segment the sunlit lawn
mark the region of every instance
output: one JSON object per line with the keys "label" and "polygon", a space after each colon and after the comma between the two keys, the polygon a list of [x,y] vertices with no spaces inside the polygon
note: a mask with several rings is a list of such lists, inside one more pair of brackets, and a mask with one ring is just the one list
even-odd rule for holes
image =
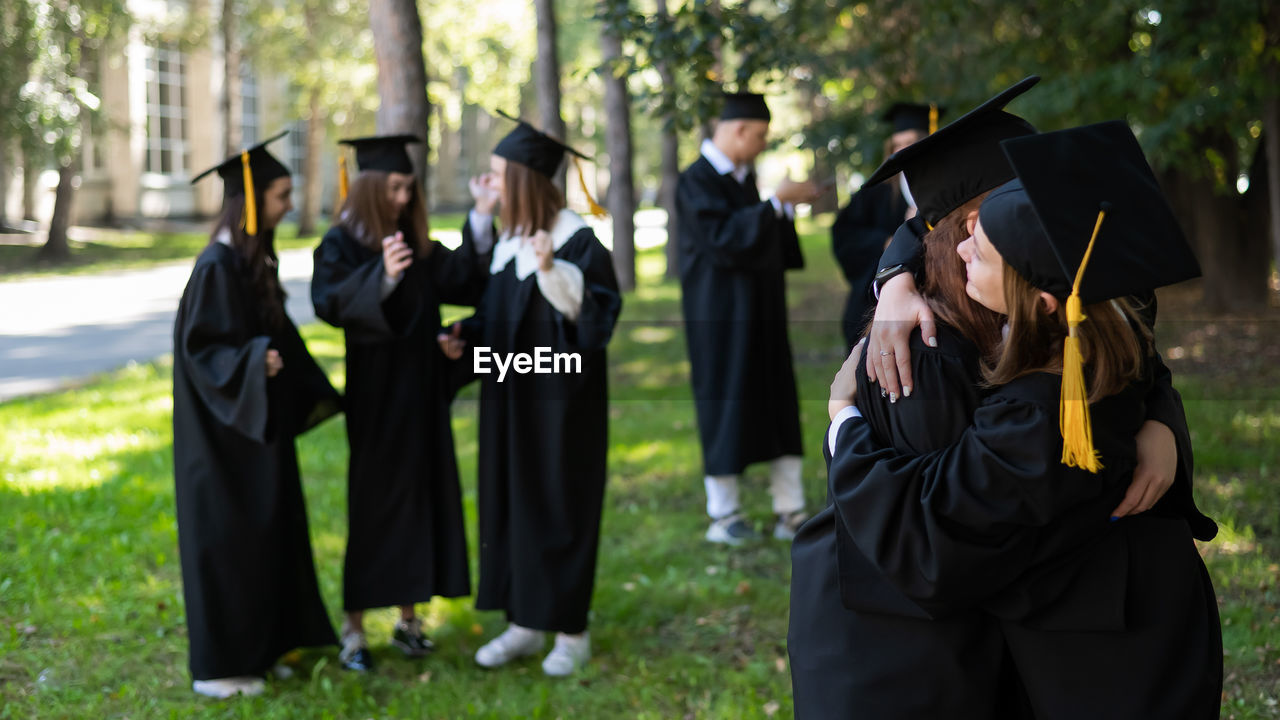
{"label": "sunlit lawn", "polygon": [[[460,716],[574,718],[780,718],[792,715],[785,647],[789,565],[786,545],[774,542],[732,551],[704,543],[703,492],[677,285],[659,281],[664,262],[658,249],[641,254],[642,288],[629,297],[610,352],[612,383],[610,478],[592,620],[594,659],[584,674],[569,680],[545,679],[535,658],[499,672],[479,670],[470,656],[504,621],[494,613],[475,613],[469,601],[432,603],[428,616],[438,652],[423,661],[409,661],[387,646],[391,611],[375,613],[368,622],[379,671],[367,677],[337,669],[334,650],[302,654],[295,678],[272,683],[264,697],[223,702],[199,699],[190,692],[172,497],[170,363],[131,367],[76,391],[0,404],[0,717],[190,717],[448,718]],[[1269,379],[1180,377],[1197,446],[1198,495],[1224,532],[1205,550],[1222,600],[1228,681],[1223,717],[1273,718],[1280,685],[1280,626],[1275,585],[1280,571],[1280,494],[1275,481],[1280,449],[1280,396]],[[838,320],[844,289],[832,264],[824,229],[806,237],[808,269],[791,275],[792,341],[800,383],[807,458],[804,478],[812,505],[822,501],[825,485],[818,443],[825,428],[827,386],[841,359]],[[330,613],[337,621],[345,524],[345,439],[340,418],[299,439],[317,568]],[[472,388],[455,405],[455,429],[474,550],[476,401]],[[324,325],[304,328],[313,351],[341,381],[342,336]],[[766,529],[770,510],[762,468],[756,468],[743,489],[748,512]]]}

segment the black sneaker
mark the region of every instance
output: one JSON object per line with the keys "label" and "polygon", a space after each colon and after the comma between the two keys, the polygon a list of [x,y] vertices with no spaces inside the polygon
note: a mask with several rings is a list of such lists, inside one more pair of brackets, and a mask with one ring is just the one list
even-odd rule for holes
{"label": "black sneaker", "polygon": [[373,657],[367,645],[364,634],[360,632],[349,632],[342,637],[342,648],[339,655],[340,663],[344,669],[359,672],[368,672],[373,670],[374,666]]}
{"label": "black sneaker", "polygon": [[434,645],[425,635],[422,631],[422,624],[419,618],[415,617],[409,620],[402,620],[397,623],[394,629],[391,644],[400,649],[407,657],[422,657],[434,651]]}

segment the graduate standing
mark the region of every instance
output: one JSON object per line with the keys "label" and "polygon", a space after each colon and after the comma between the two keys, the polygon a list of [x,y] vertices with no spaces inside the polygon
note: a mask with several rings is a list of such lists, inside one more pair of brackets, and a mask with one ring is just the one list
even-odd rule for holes
{"label": "graduate standing", "polygon": [[337,641],[318,590],[293,438],[340,410],[339,397],[308,352],[285,311],[273,243],[274,228],[291,206],[292,183],[287,169],[265,150],[266,141],[197,176],[193,183],[215,171],[224,181],[223,208],[209,244],[199,256],[178,307],[174,330],[173,439],[178,535],[194,691],[214,697],[262,693],[264,675],[284,653],[299,647],[330,645]]}
{"label": "graduate standing", "polygon": [[[870,286],[877,270],[877,261],[896,230],[905,220],[916,214],[916,206],[903,175],[898,174],[886,181],[865,184],[838,214],[831,228],[833,252],[850,287],[842,319],[842,327],[847,347],[855,344],[868,320],[867,311],[871,305]],[[887,157],[918,141],[936,130],[943,109],[934,104],[894,103],[882,118],[892,124],[893,131],[885,146]]]}
{"label": "graduate standing", "polygon": [[405,144],[420,141],[414,136],[398,135],[341,141],[354,147],[359,171],[338,211],[336,220],[316,249],[311,294],[317,316],[345,331],[347,428],[350,450],[348,497],[349,534],[344,565],[344,621],[341,660],[347,669],[365,671],[374,665],[363,631],[363,610],[399,605],[401,618],[393,630],[392,643],[408,656],[422,656],[432,649],[413,607],[436,596],[461,597],[471,593],[461,499],[449,410],[451,364],[435,342],[440,329],[440,302],[473,305],[482,287],[483,262],[469,241],[453,251],[429,239],[422,197]]}
{"label": "graduate standing", "polygon": [[804,266],[794,226],[793,204],[813,201],[819,193],[813,183],[784,180],[770,200],[760,199],[752,163],[765,148],[770,114],[763,97],[753,93],[726,94],[724,106],[712,137],[702,142],[700,158],[682,172],[677,185],[676,210],[680,233],[680,267],[683,312],[704,467],[708,514],[712,521],[705,535],[708,541],[736,545],[760,537],[739,510],[738,479],[749,464],[771,462],[770,491],[776,516],[775,537],[789,540],[806,517],[801,474],[801,442],[798,402],[788,335],[784,272]]}
{"label": "graduate standing", "polygon": [[565,198],[551,181],[569,148],[522,121],[494,149],[488,174],[471,182],[477,203],[464,228],[464,238],[493,238],[493,213],[500,204],[501,233],[494,248],[487,289],[477,315],[465,322],[467,343],[492,359],[542,349],[578,358],[546,374],[522,374],[512,369],[502,378],[491,361],[482,379],[480,406],[479,481],[480,578],[476,609],[505,611],[509,628],[476,651],[475,662],[490,669],[543,650],[546,630],[557,633],[553,650],[541,662],[544,673],[558,677],[574,672],[590,658],[588,615],[593,587],[605,482],[608,438],[608,394],[606,350],[622,305],[610,255],[579,215],[565,208]]}

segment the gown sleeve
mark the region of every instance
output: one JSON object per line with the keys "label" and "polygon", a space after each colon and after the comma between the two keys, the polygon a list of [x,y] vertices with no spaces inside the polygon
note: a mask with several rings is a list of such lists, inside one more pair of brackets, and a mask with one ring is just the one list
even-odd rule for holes
{"label": "gown sleeve", "polygon": [[[923,268],[924,254],[922,238],[927,233],[927,228],[922,218],[916,216],[904,222],[894,233],[893,238],[881,256],[877,266],[880,271],[900,264],[918,278]],[[874,280],[871,289],[873,295],[877,298],[885,280]]]}
{"label": "gown sleeve", "polygon": [[270,414],[265,358],[272,340],[268,335],[248,336],[243,320],[250,311],[243,301],[230,269],[216,263],[199,263],[194,270],[181,326],[177,336],[176,361],[181,362],[203,405],[217,421],[260,443],[267,442]]}
{"label": "gown sleeve", "polygon": [[556,316],[568,345],[584,350],[603,349],[609,342],[621,310],[622,300],[610,255],[589,227],[580,230],[557,252],[557,262],[566,262],[573,265],[581,272],[583,285],[582,298],[576,319],[570,319],[558,310]]}
{"label": "gown sleeve", "polygon": [[1094,474],[1061,465],[1057,415],[1040,404],[997,395],[987,399],[974,414],[973,423],[953,445],[936,452],[913,456],[878,446],[868,423],[858,418],[840,426],[829,472],[829,491],[842,526],[865,557],[901,591],[935,617],[980,604],[1009,586],[1038,559],[1037,537],[1068,514],[1090,512],[1098,522],[1065,524],[1087,534],[1106,522],[1107,503],[1119,500],[1113,473]]}
{"label": "gown sleeve", "polygon": [[761,201],[735,208],[713,183],[721,179],[707,177],[703,174],[685,171],[677,182],[677,201],[682,216],[691,218],[695,229],[684,242],[694,243],[697,255],[705,257],[714,266],[728,268],[759,269],[778,266],[795,267],[803,263],[792,222],[784,217],[779,218],[771,202]]}
{"label": "gown sleeve", "polygon": [[442,302],[466,306],[475,306],[483,296],[489,275],[489,264],[493,245],[492,238],[496,236],[494,228],[490,224],[486,251],[481,252],[470,218],[463,223],[461,245],[454,250],[436,242],[432,251],[433,281]]}
{"label": "gown sleeve", "polygon": [[[315,251],[311,295],[316,315],[331,325],[345,329],[349,338],[356,341],[369,341],[395,334],[383,307],[383,286],[384,268],[381,254],[370,253],[367,259],[360,259],[352,252],[355,241],[351,239],[337,226],[328,231]],[[406,283],[403,279],[387,299],[404,292]]]}

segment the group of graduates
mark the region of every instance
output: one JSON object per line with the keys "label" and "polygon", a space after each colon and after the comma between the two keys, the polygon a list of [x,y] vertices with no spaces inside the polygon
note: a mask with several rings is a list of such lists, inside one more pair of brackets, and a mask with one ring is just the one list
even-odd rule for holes
{"label": "group of graduates", "polygon": [[[609,253],[551,181],[568,147],[522,121],[494,148],[489,172],[470,181],[475,203],[456,250],[429,240],[423,196],[405,145],[419,140],[406,135],[351,139],[359,171],[348,185],[343,160],[342,199],[332,224],[315,251],[311,295],[317,316],[345,332],[346,392],[340,397],[309,353],[284,310],[273,241],[274,228],[289,209],[292,184],[288,170],[259,143],[212,169],[224,181],[224,204],[208,247],[199,255],[180,304],[174,331],[174,452],[178,531],[194,691],[214,697],[261,693],[267,672],[289,673],[277,660],[294,648],[340,644],[340,664],[354,672],[374,669],[362,619],[365,609],[400,607],[390,643],[411,657],[432,651],[414,604],[472,593],[449,405],[459,388],[476,378],[469,353],[477,346],[505,356],[541,348],[580,356],[580,372],[551,375],[481,375],[478,484],[480,568],[476,608],[505,611],[509,627],[476,651],[475,662],[491,668],[544,650],[548,631],[556,642],[541,664],[547,675],[569,675],[590,659],[588,623],[605,483],[608,417],[606,348],[622,305]],[[299,434],[344,410],[349,447],[348,536],[343,573],[344,625],[336,637],[317,585],[294,441]],[[475,307],[472,317],[442,329],[442,302]]]}
{"label": "group of graduates", "polygon": [[[785,272],[803,266],[794,209],[819,197],[818,184],[785,180],[766,198],[755,184],[754,161],[766,147],[770,112],[759,94],[725,94],[723,112],[676,188],[682,303],[703,464],[709,542],[739,545],[761,537],[740,507],[738,480],[749,465],[768,462],[775,538],[793,542],[789,649],[797,718],[1217,718],[1222,679],[1221,635],[1213,589],[1193,542],[1217,533],[1191,497],[1192,448],[1179,396],[1154,347],[1155,289],[1195,276],[1199,269],[1131,131],[1120,121],[1044,133],[1003,108],[1037,83],[1031,76],[939,129],[937,105],[895,105],[888,156],[833,226],[836,255],[853,285],[844,324],[851,353],[831,384],[826,507],[811,517],[805,509],[798,399],[787,328]],[[475,653],[477,664],[491,668],[544,650],[546,631],[557,636],[541,667],[549,675],[570,675],[589,659],[588,615],[596,560],[607,455],[607,345],[622,305],[608,253],[551,182],[569,148],[521,121],[494,149],[490,173],[470,181],[474,205],[455,251],[431,242],[403,136],[354,140],[359,172],[315,254],[312,297],[318,316],[346,332],[346,402],[333,391],[284,314],[271,232],[289,207],[289,173],[259,145],[215,168],[225,181],[224,211],[184,293],[175,329],[174,424],[179,532],[195,691],[215,696],[256,692],[282,652],[337,641],[316,588],[293,438],[344,407],[351,449],[341,662],[354,671],[373,667],[361,620],[364,609],[400,606],[392,643],[411,656],[431,650],[413,604],[471,592],[449,409],[456,390],[474,377],[467,353],[479,345],[504,354],[544,347],[582,355],[582,373],[482,377],[479,440],[480,577],[476,608],[504,610],[510,625]],[[472,318],[441,328],[441,302],[475,306]]]}

